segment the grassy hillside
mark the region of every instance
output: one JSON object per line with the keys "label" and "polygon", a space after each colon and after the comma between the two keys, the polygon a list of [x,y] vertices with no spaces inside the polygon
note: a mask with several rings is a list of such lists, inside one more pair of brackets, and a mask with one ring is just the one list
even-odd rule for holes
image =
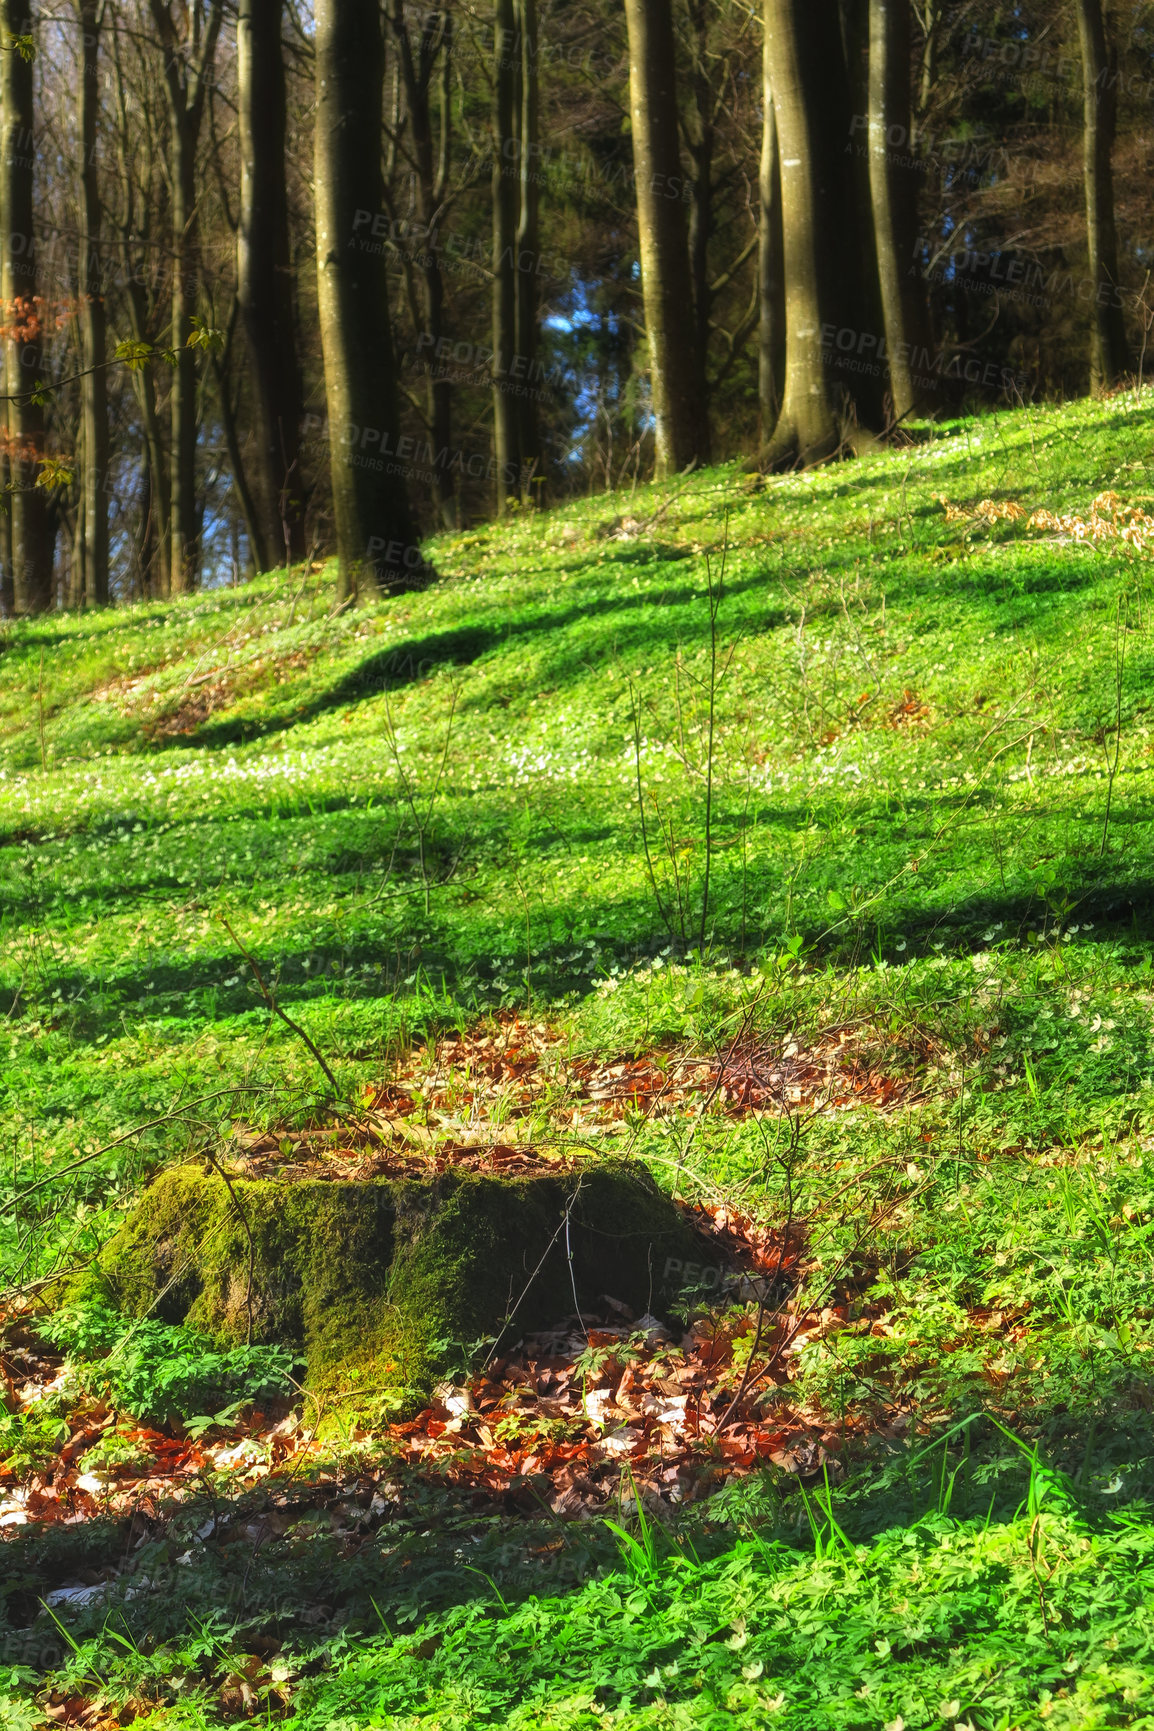
{"label": "grassy hillside", "polygon": [[[273,1627],[300,1725],[455,1725],[1090,1726],[1151,1724],[1151,1246],[1154,1230],[1151,713],[1154,402],[1149,393],[937,425],[909,448],[766,482],[729,468],[437,540],[433,589],[337,615],[327,569],[90,617],[63,615],[7,626],[0,649],[0,1143],[9,1162],[0,1262],[13,1292],[89,1259],[162,1160],[317,1121],[329,1087],[307,1045],[267,1008],[249,958],[355,1102],[427,1038],[507,1011],[557,1031],[571,1060],[772,1053],[786,1115],[735,1113],[725,1095],[578,1125],[548,1094],[514,1114],[498,1092],[473,1103],[470,1123],[506,1142],[629,1151],[671,1188],[804,1233],[801,1303],[824,1315],[765,1401],[807,1415],[824,1455],[736,1480],[659,1544],[642,1526],[620,1557],[606,1528],[478,1517],[412,1487],[388,1544],[353,1553],[320,1534],[279,1562],[250,1561],[262,1602],[240,1615],[213,1569],[178,1568],[175,1540],[148,1553],[149,1596],[57,1613],[81,1644],[57,1679],[58,1698],[158,1700],[156,1724],[214,1723],[240,1686],[221,1682]],[[23,1525],[5,1542],[31,1602],[80,1566]],[[10,1722],[40,1724],[46,1670],[12,1613]]]}

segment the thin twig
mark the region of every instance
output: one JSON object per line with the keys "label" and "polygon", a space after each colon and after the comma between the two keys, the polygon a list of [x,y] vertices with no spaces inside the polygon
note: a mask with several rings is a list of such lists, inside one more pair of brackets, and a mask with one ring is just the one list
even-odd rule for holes
{"label": "thin twig", "polygon": [[218,914],[218,919],[232,938],[253,972],[262,995],[272,1012],[290,1028],[303,1042],[317,1062],[334,1092],[339,1092],[339,1087],[335,1077],[325,1059],[304,1029],[290,1018],[280,1006],[274,994],[266,983],[257,962],[237,935],[224,914]]}
{"label": "thin twig", "polygon": [[575,1311],[580,1325],[588,1342],[589,1336],[581,1311],[577,1293],[569,1226],[571,1202],[566,1208],[563,1225],[565,1232],[566,1252],[574,1301]]}
{"label": "thin twig", "polygon": [[495,1355],[501,1338],[512,1321],[536,1279],[555,1244],[564,1230],[568,1242],[568,1227],[570,1212],[580,1193],[584,1179],[579,1176],[576,1188],[566,1205],[562,1220],[555,1231],[516,1302],[505,1318],[500,1332],[497,1337],[489,1354],[481,1368],[481,1375],[487,1370]]}
{"label": "thin twig", "polygon": [[68,1165],[52,1172],[18,1194],[21,1201],[43,1188],[116,1148],[146,1130],[187,1117],[191,1108],[231,1094],[246,1094],[254,1091],[251,1086],[231,1086],[194,1099],[178,1110],[170,1112],[148,1121],[124,1133],[109,1143],[87,1153]]}

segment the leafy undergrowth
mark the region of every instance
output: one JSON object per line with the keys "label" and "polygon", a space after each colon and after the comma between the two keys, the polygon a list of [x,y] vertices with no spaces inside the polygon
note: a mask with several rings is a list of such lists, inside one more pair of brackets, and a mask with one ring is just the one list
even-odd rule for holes
{"label": "leafy undergrowth", "polygon": [[[327,569],[101,614],[50,617],[6,627],[0,664],[0,1138],[5,1149],[0,1268],[6,1296],[1,1709],[12,1725],[280,1721],[312,1726],[683,1725],[1005,1730],[1154,1724],[1148,1562],[1154,1530],[1154,978],[1149,493],[1151,393],[921,426],[909,447],[764,482],[727,467],[610,499],[440,537],[432,589],[338,614]],[[682,1323],[602,1309],[535,1338],[459,1343],[459,1374],[420,1415],[308,1402],[295,1363],[100,1315],[41,1319],[53,1276],[87,1268],[152,1175],[176,1160],[283,1178],[578,1167],[605,1154],[639,1160],[714,1233],[716,1263],[683,1269]]]}

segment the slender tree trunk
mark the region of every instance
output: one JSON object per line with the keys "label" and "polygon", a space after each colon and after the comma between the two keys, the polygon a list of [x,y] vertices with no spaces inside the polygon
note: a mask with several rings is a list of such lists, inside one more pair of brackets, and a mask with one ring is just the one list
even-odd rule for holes
{"label": "slender tree trunk", "polygon": [[171,540],[170,565],[172,592],[181,593],[195,589],[200,571],[196,505],[197,403],[196,354],[188,340],[193,332],[192,318],[196,307],[196,274],[193,229],[195,222],[195,154],[181,126],[172,140],[172,207],[173,279],[171,313],[171,344],[176,356],[170,390],[170,476],[169,487]]}
{"label": "slender tree trunk", "polygon": [[821,118],[810,103],[814,44],[801,12],[804,0],[765,0],[766,51],[769,57],[780,151],[786,318],[786,372],[782,408],[765,456],[770,464],[791,460],[809,463],[834,455],[841,442],[837,395],[822,354],[823,300],[828,306],[828,268],[822,225],[831,213],[829,153],[820,151]]}
{"label": "slender tree trunk", "polygon": [[237,268],[238,299],[251,367],[251,394],[256,452],[252,465],[253,555],[258,571],[305,558],[304,499],[299,450],[303,405],[294,313],[285,166],[286,103],[282,40],[282,0],[240,0],[237,29],[237,67],[241,181]]}
{"label": "slender tree trunk", "polygon": [[854,422],[871,424],[880,398],[881,319],[873,310],[879,299],[871,238],[855,206],[856,177],[850,140],[851,105],[835,0],[765,0],[765,27],[780,153],[786,320],[786,375],[781,413],[762,460],[769,466],[822,461],[855,441]]}
{"label": "slender tree trunk", "polygon": [[689,262],[693,309],[693,336],[696,388],[700,402],[708,408],[708,361],[711,305],[709,248],[714,229],[714,191],[713,172],[715,143],[714,92],[708,69],[708,0],[689,0],[689,18],[692,40],[692,72],[690,80],[693,114],[693,124],[689,147],[693,168],[688,229]]}
{"label": "slender tree trunk", "polygon": [[[452,401],[450,380],[441,376],[439,360],[445,329],[445,289],[440,254],[439,226],[448,189],[451,146],[452,64],[452,15],[447,9],[426,14],[415,58],[405,16],[405,0],[389,0],[389,18],[394,37],[400,83],[405,93],[415,161],[414,196],[421,233],[420,275],[423,330],[417,341],[426,376],[426,418],[434,449],[433,474],[434,500],[442,526],[453,529],[457,523],[457,507],[451,462]],[[435,138],[430,92],[434,66],[440,60],[439,138]]]}
{"label": "slender tree trunk", "polygon": [[425,271],[426,314],[430,351],[426,381],[426,410],[434,451],[434,491],[436,508],[442,527],[451,530],[458,526],[458,506],[452,471],[452,386],[449,379],[437,376],[436,349],[445,333],[443,276],[438,262]]}
{"label": "slender tree trunk", "polygon": [[136,566],[139,580],[139,591],[133,598],[156,598],[168,592],[164,570],[163,550],[167,547],[167,535],[158,532],[155,509],[154,478],[157,472],[149,446],[145,444],[141,484],[139,524],[135,555]]}
{"label": "slender tree trunk", "polygon": [[1076,0],[1083,73],[1084,113],[1083,136],[1084,186],[1090,278],[1095,290],[1090,358],[1090,385],[1094,395],[1110,388],[1128,369],[1128,356],[1118,272],[1112,165],[1112,153],[1116,121],[1116,57],[1108,50],[1101,0]]}
{"label": "slender tree trunk", "polygon": [[[436,174],[425,221],[429,229],[426,242],[424,275],[428,325],[436,357],[436,345],[445,332],[445,292],[440,260],[438,226],[449,187],[452,134],[452,62],[453,36],[451,12],[443,12],[443,38],[441,49],[439,112],[439,143]],[[453,529],[459,524],[458,502],[450,464],[452,425],[452,389],[449,379],[434,377],[430,371],[428,386],[428,408],[435,452],[435,487],[439,515],[444,528]]]}
{"label": "slender tree trunk", "polygon": [[[150,549],[154,554],[155,571],[150,567],[149,592],[155,598],[168,596],[172,592],[171,575],[169,563],[172,541],[168,485],[169,478],[153,373],[149,365],[133,371],[133,381],[142,422],[149,478]],[[128,301],[133,340],[142,344],[147,343],[145,292],[143,287],[134,277],[128,283]]]}
{"label": "slender tree trunk", "polygon": [[656,437],[656,470],[659,477],[680,471],[693,462],[709,461],[709,431],[694,343],[693,302],[683,207],[673,26],[670,0],[625,0],[629,42],[631,123],[643,297]]}
{"label": "slender tree trunk", "polygon": [[521,469],[520,490],[541,501],[541,451],[534,385],[538,315],[537,272],[540,255],[539,193],[538,174],[539,101],[537,56],[538,40],[536,0],[517,0],[516,19],[520,50],[519,198],[520,204],[516,236],[515,327],[515,364],[518,416],[518,447]]}
{"label": "slender tree trunk", "polygon": [[759,398],[759,446],[765,449],[781,408],[785,369],[785,318],[780,159],[769,60],[769,30],[764,31],[762,103],[763,119],[759,179],[758,277],[759,285],[758,381]]}
{"label": "slender tree trunk", "polygon": [[44,411],[27,395],[44,377],[34,235],[34,75],[32,61],[12,46],[13,38],[31,36],[33,27],[29,0],[0,0],[0,101],[2,105],[3,159],[0,168],[0,224],[3,246],[0,280],[8,336],[4,345],[8,403],[13,599],[16,614],[35,614],[52,606],[55,529],[47,493],[36,485],[39,463],[44,453]]}
{"label": "slender tree trunk", "polygon": [[910,0],[869,0],[869,68],[868,125],[870,194],[892,400],[892,418],[897,422],[909,416],[934,387],[928,305],[920,271],[914,257],[917,234],[917,179],[911,165]]}
{"label": "slender tree trunk", "polygon": [[79,286],[81,303],[81,335],[85,377],[82,382],[82,428],[84,459],[82,490],[83,535],[78,544],[84,604],[106,606],[109,599],[109,486],[110,438],[107,379],[107,336],[102,245],[103,233],[103,208],[98,176],[97,131],[100,97],[99,74],[99,42],[104,13],[103,0],[78,0],[83,41],[81,104],[82,186]]}
{"label": "slender tree trunk", "polygon": [[202,511],[198,507],[196,477],[198,419],[196,349],[191,343],[199,284],[198,222],[196,192],[196,157],[204,106],[223,14],[223,0],[211,0],[203,14],[195,0],[187,15],[192,41],[184,43],[168,8],[168,0],[149,0],[164,59],[164,80],[169,116],[169,162],[172,258],[171,345],[175,355],[170,396],[170,462],[169,501],[171,545],[168,571],[172,593],[194,590],[199,580]]}
{"label": "slender tree trunk", "polygon": [[854,147],[841,150],[842,173],[835,178],[842,191],[839,250],[843,291],[839,317],[867,339],[868,354],[855,353],[856,368],[843,368],[841,394],[849,428],[861,424],[880,430],[893,417],[885,352],[885,322],[871,209],[869,148],[867,143],[870,106],[870,0],[839,0],[844,62],[831,55],[822,94]]}
{"label": "slender tree trunk", "polygon": [[234,295],[222,351],[211,358],[217,386],[217,394],[226,450],[248,542],[251,566],[255,575],[270,568],[270,563],[262,556],[263,536],[268,524],[262,523],[259,504],[251,486],[242,451],[232,387],[235,333],[239,312],[239,300]]}
{"label": "slender tree trunk", "polygon": [[[120,32],[112,30],[110,44],[114,64],[117,107],[117,155],[118,179],[124,200],[116,212],[132,341],[146,354],[152,348],[154,333],[141,261],[146,256],[151,235],[148,207],[138,208],[130,154],[133,148],[128,92],[124,76]],[[141,526],[137,552],[143,590],[152,598],[166,597],[171,589],[168,561],[171,543],[167,470],[153,370],[147,364],[130,369],[142,425],[145,467]]]}
{"label": "slender tree trunk", "polygon": [[520,500],[521,486],[520,418],[513,374],[517,347],[517,233],[518,223],[520,100],[521,67],[516,38],[516,0],[496,0],[494,51],[494,136],[495,148],[492,188],[494,437],[498,512],[503,514],[510,500]]}
{"label": "slender tree trunk", "polygon": [[[67,608],[83,609],[85,602],[85,551],[84,544],[86,505],[85,490],[83,486],[77,492],[71,539],[68,551],[68,562],[62,589],[66,598],[64,603]],[[83,457],[84,430],[82,423],[79,450]]]}
{"label": "slender tree trunk", "polygon": [[330,469],[339,558],[338,598],[344,602],[363,594],[412,587],[426,578],[398,454],[399,415],[394,354],[388,315],[388,283],[383,253],[371,238],[371,216],[383,208],[381,152],[384,46],[377,0],[318,0],[315,16],[316,72],[315,181],[319,311],[330,435]]}

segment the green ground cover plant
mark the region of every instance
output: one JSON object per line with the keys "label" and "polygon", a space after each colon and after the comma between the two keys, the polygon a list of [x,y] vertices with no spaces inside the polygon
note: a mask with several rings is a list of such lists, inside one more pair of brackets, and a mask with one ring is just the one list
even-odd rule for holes
{"label": "green ground cover plant", "polygon": [[[1154,1049],[1154,738],[1151,719],[1151,395],[1126,392],[1101,403],[1032,407],[921,427],[909,447],[766,481],[731,467],[437,539],[429,548],[442,579],[427,593],[337,612],[329,570],[309,570],[104,614],[50,616],[6,627],[0,652],[0,1265],[10,1302],[36,1303],[90,1266],[155,1172],[356,1114],[425,1040],[513,1014],[560,1029],[567,1061],[726,1059],[729,1091],[577,1124],[561,1086],[527,1108],[462,1076],[459,1115],[503,1143],[643,1161],[666,1190],[798,1229],[793,1313],[812,1319],[756,1372],[765,1425],[807,1414],[823,1454],[733,1477],[719,1456],[708,1495],[648,1513],[624,1476],[617,1505],[576,1523],[536,1506],[481,1510],[332,1415],[330,1474],[346,1514],[308,1512],[265,1542],[261,1495],[208,1472],[164,1536],[146,1535],[128,1573],[106,1573],[135,1540],[120,1517],[6,1530],[0,1684],[12,1725],[40,1726],[73,1697],[168,1727],[251,1717],[306,1726],[541,1725],[891,1727],[1139,1726],[1154,1722],[1149,1606],[1154,1545]],[[99,1378],[137,1422],[210,1419],[220,1409],[292,1395],[298,1365],[89,1307],[47,1325],[69,1376]],[[0,1421],[0,1451],[21,1475],[42,1470],[59,1445],[60,1389]],[[688,1291],[685,1316],[733,1333],[757,1302]],[[754,1112],[740,1093],[772,1068],[777,1092]],[[91,1574],[92,1598],[40,1603]]]}

